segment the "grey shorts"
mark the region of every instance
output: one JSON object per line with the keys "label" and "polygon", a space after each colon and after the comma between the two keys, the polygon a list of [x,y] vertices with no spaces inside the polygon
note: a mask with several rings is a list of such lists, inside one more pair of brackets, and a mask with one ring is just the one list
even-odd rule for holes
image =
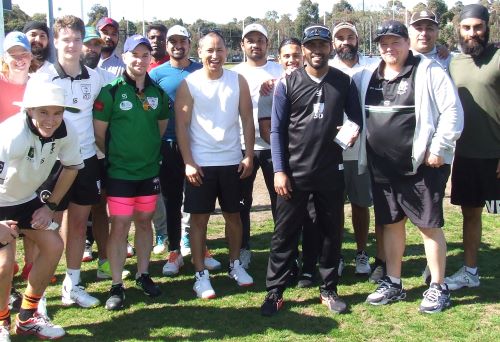
{"label": "grey shorts", "polygon": [[358,175],[358,161],[353,160],[351,161],[343,161],[344,169],[345,191],[346,196],[348,197],[350,202],[360,207],[369,207],[373,204],[371,186],[371,181],[369,172],[365,172],[364,174]]}

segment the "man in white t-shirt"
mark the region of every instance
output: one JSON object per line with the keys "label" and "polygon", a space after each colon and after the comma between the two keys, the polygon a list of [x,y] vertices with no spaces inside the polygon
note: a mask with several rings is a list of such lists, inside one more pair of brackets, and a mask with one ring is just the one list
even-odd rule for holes
{"label": "man in white t-shirt", "polygon": [[[245,268],[248,268],[251,260],[250,243],[250,212],[252,205],[252,200],[253,186],[259,167],[262,168],[262,172],[270,197],[272,213],[274,218],[276,202],[276,194],[274,188],[274,175],[272,163],[270,145],[261,138],[259,130],[258,117],[258,102],[262,84],[270,80],[275,80],[281,77],[282,69],[278,63],[271,61],[267,61],[268,37],[267,31],[261,24],[253,23],[246,26],[243,31],[241,43],[241,47],[247,58],[246,62],[241,63],[232,69],[242,75],[247,80],[249,87],[252,100],[254,125],[256,130],[255,134],[254,157],[254,169],[251,175],[242,182],[242,203],[240,215],[243,227],[243,234],[241,250],[241,260]],[[246,148],[242,133],[241,139],[243,154]]]}

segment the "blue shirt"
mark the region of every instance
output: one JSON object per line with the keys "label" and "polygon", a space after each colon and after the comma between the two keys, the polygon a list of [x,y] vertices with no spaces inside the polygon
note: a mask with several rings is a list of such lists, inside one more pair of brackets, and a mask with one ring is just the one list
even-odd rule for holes
{"label": "blue shirt", "polygon": [[[175,101],[175,97],[176,91],[182,80],[191,73],[202,68],[202,64],[192,61],[186,68],[181,68],[173,67],[169,61],[151,70],[149,74],[152,80],[162,88],[173,101]],[[173,116],[169,120],[167,128],[163,137],[163,140],[170,141],[176,141],[175,128],[175,120]]]}

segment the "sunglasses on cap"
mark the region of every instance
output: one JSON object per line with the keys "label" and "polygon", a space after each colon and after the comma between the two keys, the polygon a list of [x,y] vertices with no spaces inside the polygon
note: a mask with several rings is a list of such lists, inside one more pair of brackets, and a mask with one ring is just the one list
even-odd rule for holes
{"label": "sunglasses on cap", "polygon": [[376,31],[376,39],[378,39],[382,36],[387,35],[396,35],[404,38],[408,38],[408,32],[405,26],[399,23],[392,23],[384,25],[378,27]]}
{"label": "sunglasses on cap", "polygon": [[319,26],[315,26],[307,28],[304,31],[303,37],[303,41],[307,41],[318,38],[331,41],[332,39],[331,31],[328,28]]}

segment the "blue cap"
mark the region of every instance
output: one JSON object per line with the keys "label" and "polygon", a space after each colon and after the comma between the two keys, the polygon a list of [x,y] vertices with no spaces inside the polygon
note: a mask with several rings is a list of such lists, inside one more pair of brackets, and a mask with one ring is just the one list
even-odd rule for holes
{"label": "blue cap", "polygon": [[16,31],[15,31],[8,33],[4,40],[3,44],[3,48],[4,52],[6,52],[11,48],[15,46],[19,46],[23,47],[27,51],[31,52],[31,45],[27,37],[24,33]]}
{"label": "blue cap", "polygon": [[123,52],[125,53],[131,51],[132,51],[140,44],[144,44],[151,52],[152,48],[148,39],[141,35],[137,34],[131,36],[127,38],[124,44],[124,47]]}

